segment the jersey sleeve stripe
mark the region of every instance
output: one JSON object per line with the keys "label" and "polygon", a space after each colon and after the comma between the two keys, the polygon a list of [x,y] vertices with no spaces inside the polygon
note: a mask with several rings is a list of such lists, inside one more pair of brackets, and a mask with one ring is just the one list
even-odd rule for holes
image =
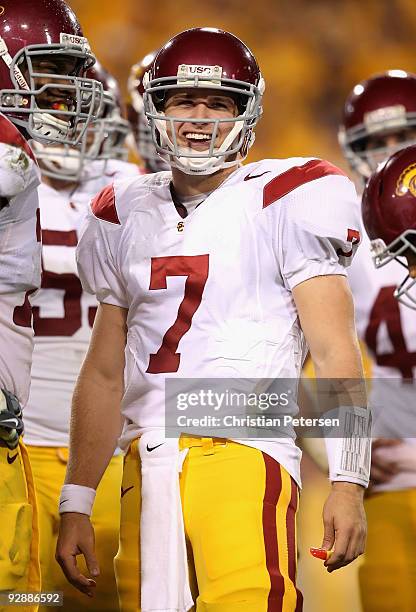
{"label": "jersey sleeve stripe", "polygon": [[267,207],[302,185],[317,179],[330,175],[337,175],[346,176],[344,172],[331,163],[324,160],[319,160],[315,159],[309,161],[303,165],[293,167],[280,175],[274,178],[265,185],[263,193],[263,208]]}
{"label": "jersey sleeve stripe", "polygon": [[120,221],[117,212],[115,201],[115,193],[113,183],[104,188],[91,202],[91,209],[95,217],[111,223],[120,225]]}

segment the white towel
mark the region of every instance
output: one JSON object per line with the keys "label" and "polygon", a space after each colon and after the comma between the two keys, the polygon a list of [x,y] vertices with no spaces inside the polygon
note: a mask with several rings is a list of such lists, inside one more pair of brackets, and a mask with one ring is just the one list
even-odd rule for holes
{"label": "white towel", "polygon": [[180,495],[179,476],[188,448],[180,452],[178,439],[166,439],[161,431],[148,431],[142,435],[139,441],[139,450],[141,461],[142,485],[142,502],[140,523],[141,577],[141,612],[187,612],[193,605],[189,582],[183,515]]}

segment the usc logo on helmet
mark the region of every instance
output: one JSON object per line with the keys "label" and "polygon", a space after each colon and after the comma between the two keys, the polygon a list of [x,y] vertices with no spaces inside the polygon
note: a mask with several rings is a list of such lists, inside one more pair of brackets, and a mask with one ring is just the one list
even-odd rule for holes
{"label": "usc logo on helmet", "polygon": [[0,16],[4,14],[5,10],[6,9],[2,6],[0,6]]}
{"label": "usc logo on helmet", "polygon": [[409,193],[416,198],[416,162],[406,167],[400,175],[398,180],[396,186],[395,194],[400,197],[405,195]]}

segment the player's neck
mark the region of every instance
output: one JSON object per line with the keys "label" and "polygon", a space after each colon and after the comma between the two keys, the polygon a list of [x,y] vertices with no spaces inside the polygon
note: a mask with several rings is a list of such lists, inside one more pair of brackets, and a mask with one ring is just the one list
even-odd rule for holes
{"label": "player's neck", "polygon": [[231,166],[233,167],[223,169],[211,175],[188,175],[176,168],[172,168],[172,180],[175,191],[179,197],[191,197],[200,194],[205,194],[210,193],[220,186],[228,177],[231,174],[238,169],[238,166]]}
{"label": "player's neck", "polygon": [[50,187],[56,191],[70,191],[74,190],[78,186],[77,182],[71,181],[66,181],[43,175],[42,176],[42,182]]}

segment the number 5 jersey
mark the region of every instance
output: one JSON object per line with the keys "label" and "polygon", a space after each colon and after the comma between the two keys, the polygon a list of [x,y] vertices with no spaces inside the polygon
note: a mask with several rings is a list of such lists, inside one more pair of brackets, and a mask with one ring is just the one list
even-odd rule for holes
{"label": "number 5 jersey", "polygon": [[35,335],[30,396],[25,411],[25,441],[28,445],[66,447],[69,443],[69,423],[71,402],[74,385],[88,346],[97,305],[96,299],[83,291],[78,276],[75,255],[80,229],[87,214],[89,203],[94,194],[116,176],[137,175],[139,171],[137,166],[112,159],[108,162],[106,174],[81,184],[72,193],[64,190],[58,191],[42,182],[39,188],[39,197],[42,234],[42,287],[31,300],[33,308],[33,324]]}
{"label": "number 5 jersey", "polygon": [[[337,167],[322,160],[295,158],[286,160],[266,160],[240,167],[185,219],[179,215],[172,200],[170,189],[171,173],[165,172],[117,182],[102,191],[94,200],[77,252],[79,272],[84,288],[96,296],[98,301],[128,309],[128,337],[126,351],[126,384],[122,408],[127,423],[120,443],[122,448],[148,428],[165,427],[165,378],[298,378],[306,348],[291,291],[296,285],[314,276],[332,274],[344,274],[358,243],[359,212],[354,186]],[[240,440],[271,454],[299,481],[299,451],[291,437],[277,440]]]}

